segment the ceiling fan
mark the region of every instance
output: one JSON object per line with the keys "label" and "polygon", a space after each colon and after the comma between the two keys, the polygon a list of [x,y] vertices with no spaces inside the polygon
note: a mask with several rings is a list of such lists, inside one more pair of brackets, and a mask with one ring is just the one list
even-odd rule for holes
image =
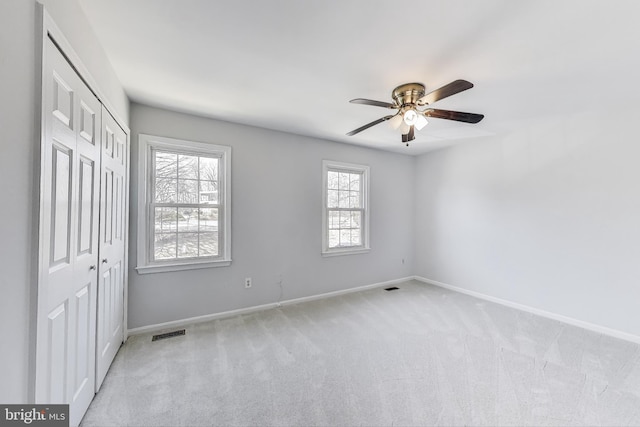
{"label": "ceiling fan", "polygon": [[402,130],[402,142],[409,146],[408,142],[415,139],[415,130],[421,130],[427,123],[426,117],[431,117],[470,123],[479,123],[485,115],[479,114],[428,108],[420,110],[419,107],[427,106],[437,101],[466,90],[472,88],[473,84],[465,80],[456,80],[425,95],[425,86],[420,83],[411,83],[403,84],[395,88],[392,93],[392,103],[361,98],[352,99],[348,102],[359,104],[369,105],[399,110],[394,114],[383,117],[347,133],[348,136],[352,136],[382,122],[389,120],[392,128]]}

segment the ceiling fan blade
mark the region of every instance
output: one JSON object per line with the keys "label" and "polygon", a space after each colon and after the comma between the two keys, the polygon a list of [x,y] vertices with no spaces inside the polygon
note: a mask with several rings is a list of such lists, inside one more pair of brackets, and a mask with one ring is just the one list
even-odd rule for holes
{"label": "ceiling fan blade", "polygon": [[469,123],[477,123],[481,121],[485,115],[472,113],[435,109],[428,109],[423,112],[423,114],[428,117],[433,117],[435,118],[452,120]]}
{"label": "ceiling fan blade", "polygon": [[383,117],[367,124],[348,133],[345,135],[352,136],[360,132],[369,128],[385,121],[390,119],[395,116],[393,115],[390,115]]}
{"label": "ceiling fan blade", "polygon": [[431,104],[437,101],[469,89],[473,87],[473,84],[465,80],[456,80],[446,85],[427,94],[416,101],[416,105],[426,105]]}
{"label": "ceiling fan blade", "polygon": [[415,132],[414,125],[411,125],[410,128],[408,135],[408,141],[411,141],[415,139]]}
{"label": "ceiling fan blade", "polygon": [[391,103],[373,100],[361,98],[357,98],[349,101],[351,103],[369,105],[393,109],[398,108],[396,105]]}

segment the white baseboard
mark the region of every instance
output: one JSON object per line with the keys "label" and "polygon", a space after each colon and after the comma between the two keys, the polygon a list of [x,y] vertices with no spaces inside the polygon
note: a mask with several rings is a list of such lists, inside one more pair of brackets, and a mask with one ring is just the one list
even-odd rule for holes
{"label": "white baseboard", "polygon": [[558,321],[595,332],[635,343],[640,344],[640,336],[628,333],[591,323],[554,313],[532,307],[518,303],[458,287],[430,279],[418,276],[412,278],[418,281],[461,293],[492,302],[527,312]]}
{"label": "white baseboard", "polygon": [[128,336],[137,335],[182,327],[214,320],[262,311],[279,307],[285,306],[347,294],[375,288],[394,285],[414,279],[413,275],[408,277],[401,278],[383,282],[352,288],[288,300],[232,310],[200,316],[134,328],[128,330]]}

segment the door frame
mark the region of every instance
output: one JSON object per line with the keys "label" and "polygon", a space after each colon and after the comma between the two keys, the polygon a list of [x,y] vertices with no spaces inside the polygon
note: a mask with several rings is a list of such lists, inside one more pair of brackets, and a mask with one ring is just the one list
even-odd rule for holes
{"label": "door frame", "polygon": [[128,149],[126,156],[125,188],[127,189],[127,196],[125,202],[125,240],[123,298],[123,328],[124,342],[128,337],[128,285],[129,219],[130,157],[130,128],[126,125],[126,121],[120,116],[102,90],[68,40],[41,3],[36,2],[36,91],[36,111],[35,124],[38,128],[34,162],[36,162],[35,193],[37,213],[34,218],[34,253],[37,258],[37,273],[35,273],[31,309],[32,315],[29,364],[30,368],[29,389],[28,393],[31,400],[35,403],[37,378],[36,353],[38,343],[39,303],[39,295],[44,294],[41,290],[46,272],[46,260],[48,254],[44,254],[43,235],[41,231],[48,221],[45,217],[43,208],[46,195],[41,191],[45,187],[43,182],[45,178],[41,172],[43,167],[42,148],[47,138],[46,131],[43,121],[46,116],[45,87],[43,67],[45,66],[47,39],[50,39],[68,61],[80,77],[124,131],[126,135],[126,144]]}

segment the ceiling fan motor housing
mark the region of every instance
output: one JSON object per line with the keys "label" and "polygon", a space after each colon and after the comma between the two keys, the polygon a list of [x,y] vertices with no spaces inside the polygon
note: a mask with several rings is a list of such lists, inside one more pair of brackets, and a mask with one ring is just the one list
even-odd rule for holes
{"label": "ceiling fan motor housing", "polygon": [[392,97],[398,106],[401,107],[407,105],[415,105],[418,99],[419,99],[425,95],[425,86],[420,83],[408,83],[399,86],[394,89],[392,93]]}

